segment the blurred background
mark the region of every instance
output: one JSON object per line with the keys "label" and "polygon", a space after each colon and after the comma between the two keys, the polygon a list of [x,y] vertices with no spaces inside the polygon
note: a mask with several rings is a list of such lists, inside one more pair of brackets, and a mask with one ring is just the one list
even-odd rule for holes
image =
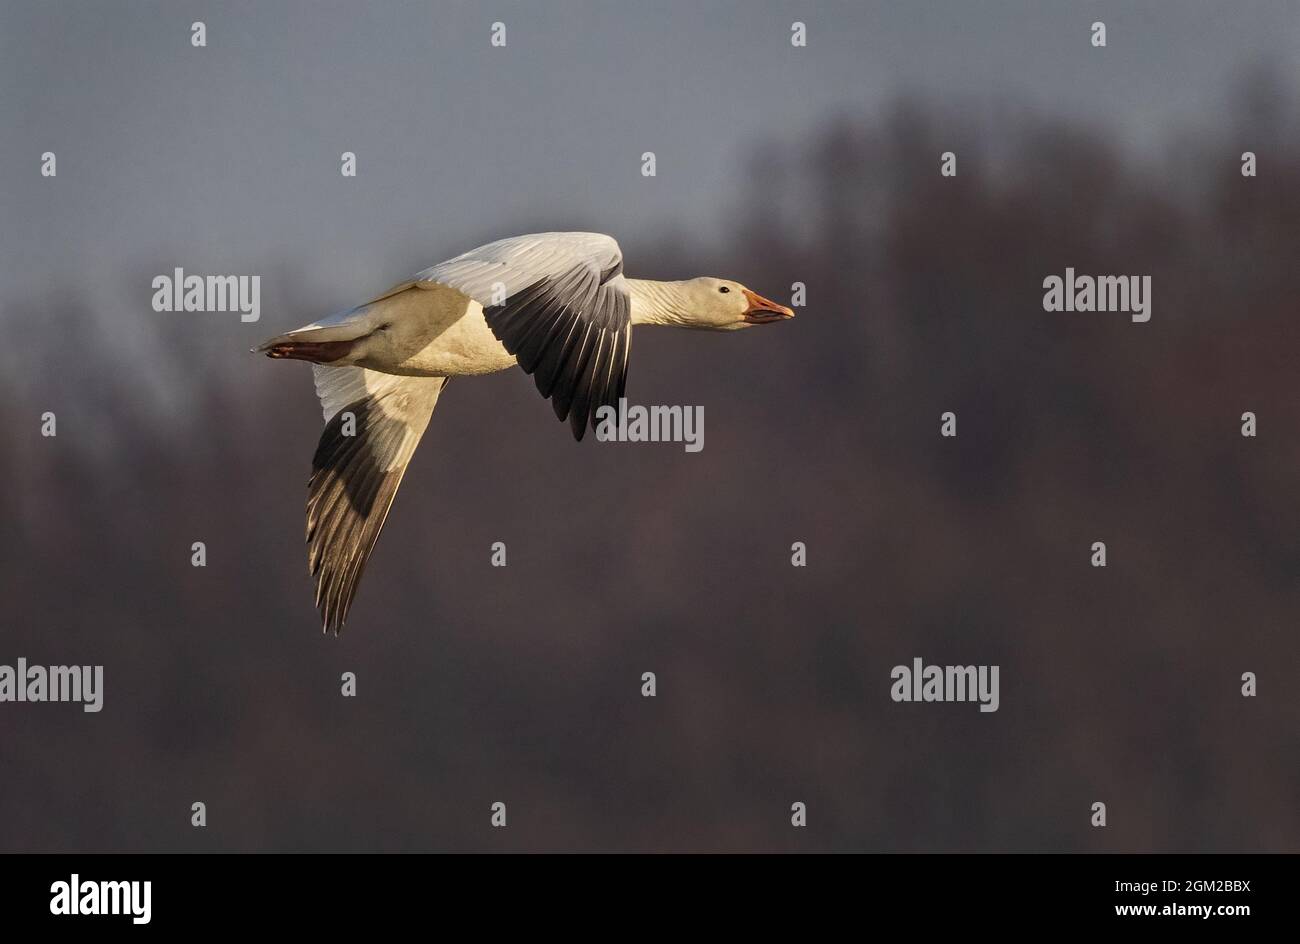
{"label": "blurred background", "polygon": [[[1,663],[103,664],[104,706],[0,704],[0,850],[1300,851],[1300,648],[1299,331],[1300,9],[1293,2],[608,4],[22,3],[0,2],[0,424]],[[729,276],[779,300],[804,281],[808,304],[793,323],[731,335],[639,330],[628,385],[634,402],[704,405],[706,448],[576,442],[519,371],[451,385],[416,456],[340,639],[321,636],[302,541],[306,477],[321,424],[308,368],[247,354],[260,339],[362,300],[429,264],[505,235],[556,229],[600,230],[619,238],[633,277]],[[892,703],[889,670],[918,656],[931,663],[1001,665],[1001,709]],[[1153,276],[1153,318],[1042,311],[1042,278],[1065,270]],[[188,273],[262,275],[262,317],[152,311],[150,279],[179,266]],[[957,412],[958,438],[939,437],[939,414]],[[495,800],[508,803],[509,828],[488,827]],[[507,543],[509,567],[489,567],[491,542]],[[792,802],[808,803],[808,828],[790,828]],[[790,567],[791,542],[807,542],[808,567]],[[1088,566],[1095,540],[1107,542],[1109,567]],[[939,176],[942,151],[958,154],[958,177]],[[339,176],[341,152],[357,153],[358,177]],[[58,178],[39,176],[42,152],[57,153]],[[1108,827],[1089,826],[1092,802],[1108,804]],[[207,48],[190,47],[192,21],[207,23]],[[1107,22],[1107,48],[1090,46],[1092,21]],[[643,671],[657,673],[658,697],[639,696]],[[1259,697],[1240,696],[1244,671],[1258,673]],[[792,21],[807,23],[808,47],[790,46]],[[207,543],[207,568],[190,566],[191,542]],[[339,696],[343,671],[357,673],[357,698]],[[57,413],[57,438],[40,437],[42,412]],[[1246,410],[1259,415],[1258,438],[1239,435]],[[207,804],[208,827],[190,827],[192,802]],[[488,45],[495,20],[507,24],[507,47]],[[657,177],[640,176],[642,152],[656,152]],[[1258,154],[1258,177],[1240,175],[1245,150]]]}

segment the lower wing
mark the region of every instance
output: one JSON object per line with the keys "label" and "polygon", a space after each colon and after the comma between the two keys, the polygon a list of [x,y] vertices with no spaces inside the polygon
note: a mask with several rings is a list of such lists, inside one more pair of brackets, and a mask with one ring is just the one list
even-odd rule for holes
{"label": "lower wing", "polygon": [[309,569],[316,581],[316,602],[326,632],[338,633],[345,622],[363,571],[385,522],[409,462],[427,426],[446,379],[390,375],[357,367],[333,367],[316,365],[313,369],[327,424],[315,452],[308,489],[306,517]]}

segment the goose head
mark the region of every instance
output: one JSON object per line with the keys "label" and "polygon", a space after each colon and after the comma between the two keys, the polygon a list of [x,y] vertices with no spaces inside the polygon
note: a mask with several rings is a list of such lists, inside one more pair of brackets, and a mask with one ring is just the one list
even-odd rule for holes
{"label": "goose head", "polygon": [[736,281],[709,277],[700,277],[682,283],[683,326],[712,330],[732,330],[781,321],[794,317],[794,312],[789,308],[761,296]]}

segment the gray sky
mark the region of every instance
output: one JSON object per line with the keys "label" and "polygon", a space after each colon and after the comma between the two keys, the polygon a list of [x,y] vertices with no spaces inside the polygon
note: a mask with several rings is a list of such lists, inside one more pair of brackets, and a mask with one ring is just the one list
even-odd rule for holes
{"label": "gray sky", "polygon": [[[961,104],[976,115],[1010,100],[1112,130],[1115,142],[1141,150],[1179,125],[1213,123],[1242,65],[1274,54],[1294,81],[1300,40],[1300,5],[1293,2],[1021,2],[395,3],[38,3],[5,1],[0,8],[0,126],[1,304],[42,297],[54,281],[94,295],[96,307],[112,318],[150,318],[143,275],[181,265],[198,272],[260,273],[284,265],[287,280],[264,288],[263,303],[340,306],[438,259],[525,228],[589,228],[611,232],[625,243],[671,233],[724,241],[748,153],[763,142],[795,149],[832,115],[867,116],[902,91]],[[1108,49],[1091,49],[1087,30],[1094,17],[1108,22]],[[208,48],[191,48],[188,25],[197,18],[208,23]],[[360,157],[356,180],[339,176],[339,154],[350,149]],[[808,23],[809,47],[792,49],[788,31],[795,18]],[[58,153],[57,181],[38,176],[39,154]],[[507,48],[489,47],[490,23],[507,23]],[[658,177],[640,177],[640,154],[657,153]]]}

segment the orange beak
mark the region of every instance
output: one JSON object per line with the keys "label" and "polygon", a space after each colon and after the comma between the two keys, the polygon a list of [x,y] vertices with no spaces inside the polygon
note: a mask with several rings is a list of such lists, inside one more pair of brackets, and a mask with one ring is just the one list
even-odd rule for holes
{"label": "orange beak", "polygon": [[747,289],[742,290],[750,306],[744,314],[744,321],[753,324],[761,324],[794,318],[794,312],[789,308],[762,297]]}

